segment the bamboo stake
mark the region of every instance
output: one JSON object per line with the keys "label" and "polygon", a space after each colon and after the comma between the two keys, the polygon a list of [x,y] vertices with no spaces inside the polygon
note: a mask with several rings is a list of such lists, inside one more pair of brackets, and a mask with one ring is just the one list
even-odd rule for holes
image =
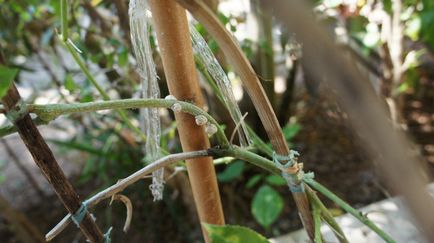
{"label": "bamboo stake", "polygon": [[[46,178],[53,187],[56,193],[61,200],[68,212],[73,214],[80,208],[81,204],[78,194],[76,193],[58,164],[52,152],[44,140],[36,126],[33,122],[27,111],[21,118],[15,120],[14,124],[17,129],[20,136],[34,159],[34,160]],[[100,230],[88,212],[86,215],[80,225],[80,229],[89,241],[94,242],[103,242],[103,236]],[[9,112],[13,109],[17,109],[16,105],[22,102],[22,100],[18,91],[13,84],[8,91],[5,97],[1,98],[6,112]],[[5,64],[3,57],[0,52],[0,63]]]}
{"label": "bamboo stake", "polygon": [[[176,0],[185,8],[202,24],[217,42],[220,48],[223,50],[224,54],[239,76],[246,87],[248,93],[256,109],[273,147],[278,154],[284,155],[288,155],[290,152],[282,132],[276,116],[262,86],[249,62],[243,53],[237,42],[219,21],[217,17],[212,12],[201,0]],[[314,238],[314,228],[308,200],[305,192],[292,193],[296,204],[303,224],[312,242]]]}
{"label": "bamboo stake", "polygon": [[[204,103],[200,90],[196,74],[195,65],[189,31],[188,23],[185,10],[173,0],[150,0],[150,5],[153,16],[154,24],[160,49],[166,76],[170,93],[180,100],[191,102],[202,108]],[[224,224],[224,217],[215,172],[211,156],[210,157],[187,160],[186,164],[199,216],[201,222],[220,225]],[[182,146],[184,151],[191,151],[210,148],[209,141],[203,127],[196,125],[194,117],[181,113],[175,114]],[[209,241],[205,230],[202,231],[207,242]]]}

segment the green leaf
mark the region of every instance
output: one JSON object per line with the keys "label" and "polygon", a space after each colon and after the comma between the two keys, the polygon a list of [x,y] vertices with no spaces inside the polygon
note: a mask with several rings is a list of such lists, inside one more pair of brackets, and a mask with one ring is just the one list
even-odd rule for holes
{"label": "green leaf", "polygon": [[204,227],[208,233],[212,243],[267,243],[269,242],[265,237],[254,231],[246,227],[234,225],[227,225],[221,226],[208,224],[204,224]]}
{"label": "green leaf", "polygon": [[1,65],[0,66],[0,99],[4,97],[6,94],[18,72],[18,69],[13,68],[9,68],[5,66]]}
{"label": "green leaf", "polygon": [[298,133],[301,129],[301,126],[297,123],[293,123],[295,124],[286,125],[283,129],[284,136],[287,141],[289,141],[293,139]]}
{"label": "green leaf", "polygon": [[128,64],[128,49],[123,47],[118,51],[118,62],[119,66],[124,67]]}
{"label": "green leaf", "polygon": [[251,209],[253,215],[259,224],[261,224],[265,228],[267,228],[277,219],[283,208],[283,200],[279,193],[269,186],[267,185],[262,185],[256,193],[254,197],[252,202]]}
{"label": "green leaf", "polygon": [[217,177],[220,182],[227,182],[231,181],[241,175],[244,169],[244,162],[242,161],[237,161],[228,165],[223,172],[219,173]]}
{"label": "green leaf", "polygon": [[249,189],[253,187],[261,180],[263,176],[261,175],[256,175],[252,177],[251,177],[246,184],[246,188]]}
{"label": "green leaf", "polygon": [[271,56],[273,55],[273,50],[271,44],[266,40],[262,40],[259,42],[259,46],[260,48],[266,55]]}
{"label": "green leaf", "polygon": [[287,182],[282,177],[275,175],[271,175],[267,176],[265,180],[266,180],[266,182],[272,185],[277,186],[282,186],[287,184]]}
{"label": "green leaf", "polygon": [[422,21],[419,15],[418,14],[414,14],[410,19],[410,20],[405,23],[405,32],[408,37],[410,37],[411,40],[416,41],[419,39],[419,34],[421,30],[422,25]]}
{"label": "green leaf", "polygon": [[77,87],[73,79],[71,74],[68,73],[65,78],[64,85],[67,90],[71,92],[73,92]]}

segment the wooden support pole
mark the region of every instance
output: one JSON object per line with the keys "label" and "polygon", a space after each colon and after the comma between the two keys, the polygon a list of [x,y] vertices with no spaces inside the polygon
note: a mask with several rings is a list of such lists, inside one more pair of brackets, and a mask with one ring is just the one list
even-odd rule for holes
{"label": "wooden support pole", "polygon": [[[202,0],[175,0],[179,3],[191,13],[206,29],[219,45],[228,61],[233,67],[241,79],[256,109],[269,138],[274,150],[279,154],[284,155],[288,155],[290,151],[283,134],[274,111],[258,78],[252,67],[239,46],[238,43],[220,22],[215,14],[206,6]],[[300,214],[302,222],[312,242],[314,238],[314,232],[313,219],[310,210],[308,199],[305,192],[296,192],[292,194]]]}
{"label": "wooden support pole", "polygon": [[[150,0],[149,2],[153,16],[154,24],[161,53],[165,73],[170,93],[180,100],[190,102],[202,108],[204,103],[197,78],[187,18],[185,10],[173,0]],[[201,222],[220,225],[224,224],[224,217],[216,178],[215,171],[211,157],[207,157],[187,160],[187,168],[192,187],[194,197],[199,216]],[[179,135],[184,152],[190,151],[206,149],[210,146],[208,138],[203,126],[196,125],[195,118],[188,114],[178,112],[175,116],[177,121]],[[205,239],[207,239],[206,233],[204,232]]]}
{"label": "wooden support pole", "polygon": [[[21,138],[31,154],[34,160],[46,178],[53,187],[56,193],[69,213],[73,214],[80,208],[81,204],[79,197],[58,164],[51,150],[48,146],[28,113],[27,112],[13,122]],[[86,214],[80,225],[80,229],[89,241],[98,243],[103,242],[103,236],[100,230],[88,212]],[[14,84],[12,85],[5,96],[1,99],[6,113],[13,109],[17,110],[17,105],[23,102]],[[4,60],[2,55],[0,52],[0,64],[5,64]]]}

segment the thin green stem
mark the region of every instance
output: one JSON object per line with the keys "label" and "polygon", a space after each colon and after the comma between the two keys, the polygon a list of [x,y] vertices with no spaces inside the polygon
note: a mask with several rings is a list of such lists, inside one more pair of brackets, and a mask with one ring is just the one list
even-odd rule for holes
{"label": "thin green stem", "polygon": [[[0,138],[10,135],[11,134],[13,134],[18,131],[17,130],[15,126],[11,124],[10,124],[0,127]],[[45,125],[49,123],[39,118],[34,118],[33,121],[37,126],[41,125]]]}
{"label": "thin green stem", "polygon": [[203,75],[205,78],[205,79],[210,86],[214,93],[222,104],[227,108],[228,108],[223,98],[223,95],[221,91],[217,85],[214,80],[208,72],[204,64],[201,60],[201,59],[196,56],[198,55],[194,55],[195,62],[198,69]]}
{"label": "thin green stem", "polygon": [[320,212],[321,212],[319,208],[316,203],[311,203],[312,207],[312,212],[314,223],[315,237],[314,239],[315,243],[322,243],[321,228],[321,221]]}
{"label": "thin green stem", "polygon": [[61,0],[61,27],[62,41],[66,42],[68,38],[68,17],[67,4],[67,0]]}
{"label": "thin green stem", "polygon": [[90,72],[89,70],[75,49],[69,41],[64,42],[64,43],[67,49],[72,56],[75,61],[79,66],[81,70],[85,75],[86,77],[98,91],[103,98],[105,100],[109,100],[110,98],[106,92],[98,83]]}
{"label": "thin green stem", "polygon": [[361,222],[371,229],[376,233],[384,240],[389,243],[394,243],[395,241],[386,233],[382,230],[361,212],[357,210],[352,207],[329,190],[325,187],[317,182],[313,179],[304,179],[305,182],[316,190],[320,192],[328,198],[337,204],[344,209],[344,210],[352,215],[356,218]]}
{"label": "thin green stem", "polygon": [[247,125],[247,129],[251,138],[252,138],[253,144],[262,152],[271,158],[273,154],[273,152],[272,148],[265,143],[255,132],[251,127]]}
{"label": "thin green stem", "polygon": [[210,154],[217,157],[222,157],[229,156],[237,158],[248,162],[254,165],[264,169],[272,173],[280,176],[280,170],[276,167],[274,163],[266,158],[260,156],[254,153],[249,151],[233,145],[232,147],[226,149],[214,148],[209,149]]}
{"label": "thin green stem", "polygon": [[[61,9],[62,40],[62,42],[65,46],[86,77],[92,84],[97,90],[104,100],[110,100],[110,98],[106,91],[102,88],[90,72],[73,45],[68,39],[67,17],[67,0],[62,0],[61,3],[62,4]],[[121,110],[116,111],[120,117],[127,126],[139,136],[144,141],[146,141],[146,136],[138,127],[134,126],[130,120],[125,112]]]}
{"label": "thin green stem", "polygon": [[[71,43],[67,42],[63,42],[68,50],[77,64],[78,64],[80,68],[87,78],[97,90],[104,100],[110,100],[110,98],[107,93],[98,83],[92,75],[87,67],[77,52],[74,48]],[[140,136],[143,141],[145,141],[146,137],[140,129],[133,125],[125,112],[121,110],[116,111],[125,124],[139,136]]]}
{"label": "thin green stem", "polygon": [[33,104],[28,105],[29,110],[45,121],[49,122],[59,116],[73,113],[92,112],[103,110],[137,109],[140,108],[171,108],[176,103],[181,106],[181,111],[194,115],[204,115],[210,123],[216,125],[218,129],[216,135],[221,146],[228,146],[229,142],[226,137],[222,129],[213,117],[198,107],[190,103],[175,100],[157,99],[124,99],[122,100],[118,100],[102,101],[82,103],[60,104],[37,105]]}
{"label": "thin green stem", "polygon": [[336,221],[333,216],[330,212],[321,201],[316,194],[316,192],[309,187],[306,187],[306,191],[309,198],[309,201],[317,206],[321,212],[321,215],[323,219],[328,225],[332,230],[336,237],[338,239],[340,243],[347,243],[349,242],[346,237],[341,228]]}

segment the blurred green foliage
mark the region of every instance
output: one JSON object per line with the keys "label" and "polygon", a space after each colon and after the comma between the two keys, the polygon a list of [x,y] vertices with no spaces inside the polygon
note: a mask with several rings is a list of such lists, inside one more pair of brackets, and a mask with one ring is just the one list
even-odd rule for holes
{"label": "blurred green foliage", "polygon": [[216,225],[204,224],[204,226],[208,233],[212,243],[265,243],[269,242],[265,237],[250,229],[246,227],[235,225],[228,225],[220,226]]}

